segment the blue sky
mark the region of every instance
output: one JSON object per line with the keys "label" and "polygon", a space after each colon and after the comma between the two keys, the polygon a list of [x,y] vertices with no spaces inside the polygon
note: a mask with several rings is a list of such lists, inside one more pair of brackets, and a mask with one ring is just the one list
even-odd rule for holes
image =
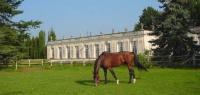
{"label": "blue sky", "polygon": [[19,8],[25,12],[14,19],[19,20],[39,20],[43,22],[40,28],[36,30],[32,30],[31,34],[36,35],[40,29],[41,30],[49,31],[51,27],[55,30],[57,35],[59,39],[64,37],[62,36],[68,37],[72,36],[77,37],[81,35],[79,34],[86,35],[91,31],[92,35],[96,35],[100,33],[100,32],[105,33],[111,33],[113,27],[116,31],[124,31],[124,28],[128,28],[128,30],[133,30],[134,25],[138,22],[139,17],[142,13],[142,10],[147,7],[150,6],[154,7],[154,8],[158,9],[160,4],[155,0],[25,0]]}

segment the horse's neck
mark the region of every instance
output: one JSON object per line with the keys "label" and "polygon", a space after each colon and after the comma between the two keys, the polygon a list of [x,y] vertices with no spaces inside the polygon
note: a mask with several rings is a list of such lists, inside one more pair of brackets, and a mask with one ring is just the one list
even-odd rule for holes
{"label": "horse's neck", "polygon": [[101,64],[102,58],[104,56],[100,56],[97,61],[96,64],[96,73],[98,74]]}
{"label": "horse's neck", "polygon": [[97,62],[96,67],[96,73],[98,74],[100,66],[100,62]]}

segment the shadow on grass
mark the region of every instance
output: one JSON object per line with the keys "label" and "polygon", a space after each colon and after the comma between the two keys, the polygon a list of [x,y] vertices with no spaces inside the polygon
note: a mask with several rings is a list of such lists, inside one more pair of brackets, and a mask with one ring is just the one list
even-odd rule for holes
{"label": "shadow on grass", "polygon": [[20,95],[25,94],[21,91],[14,91],[10,92],[0,93],[0,95]]}
{"label": "shadow on grass", "polygon": [[76,83],[87,86],[94,86],[94,81],[92,80],[79,80],[74,82],[76,82]]}
{"label": "shadow on grass", "polygon": [[[74,82],[76,82],[76,83],[81,85],[88,86],[95,86],[95,84],[93,80],[79,80]],[[108,79],[107,84],[111,83],[112,84],[116,84],[116,81],[114,80],[109,80]],[[128,81],[129,80],[125,81],[118,81],[120,82],[118,83],[129,84]],[[102,84],[106,84],[104,83],[105,81],[104,80],[100,80],[100,85]]]}

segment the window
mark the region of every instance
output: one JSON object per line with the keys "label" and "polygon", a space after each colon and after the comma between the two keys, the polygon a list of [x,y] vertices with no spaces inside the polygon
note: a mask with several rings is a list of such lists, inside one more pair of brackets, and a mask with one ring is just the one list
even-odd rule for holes
{"label": "window", "polygon": [[76,52],[76,58],[79,58],[79,47],[77,46],[75,46]]}
{"label": "window", "polygon": [[62,59],[62,47],[59,47],[59,58]]}
{"label": "window", "polygon": [[52,54],[52,59],[54,59],[54,48],[51,48]]}
{"label": "window", "polygon": [[111,47],[110,43],[106,43],[106,50],[107,52],[111,52]]}
{"label": "window", "polygon": [[123,51],[123,42],[118,42],[118,52]]}
{"label": "window", "polygon": [[131,49],[132,47],[132,52],[136,53],[137,55],[137,43],[138,42],[134,41],[132,43]]}
{"label": "window", "polygon": [[67,49],[67,53],[69,59],[70,57],[70,47],[68,46]]}
{"label": "window", "polygon": [[74,56],[74,47],[72,45],[70,48],[70,58],[73,58]]}
{"label": "window", "polygon": [[66,57],[66,48],[65,47],[61,47],[63,48],[62,51],[63,49],[62,53],[63,55],[61,56]]}
{"label": "window", "polygon": [[96,44],[95,46],[96,54],[96,58],[98,58],[99,54],[99,44]]}
{"label": "window", "polygon": [[88,45],[85,45],[85,58],[89,58],[89,49]]}

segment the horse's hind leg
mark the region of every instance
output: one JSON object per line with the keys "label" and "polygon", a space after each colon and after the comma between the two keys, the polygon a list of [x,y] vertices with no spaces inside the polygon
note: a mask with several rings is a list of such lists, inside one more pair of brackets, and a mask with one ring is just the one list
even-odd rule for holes
{"label": "horse's hind leg", "polygon": [[117,82],[118,85],[119,83],[119,82],[118,78],[117,78],[115,73],[114,73],[113,69],[109,69],[109,71],[110,71],[112,75],[115,79]]}
{"label": "horse's hind leg", "polygon": [[129,69],[129,74],[130,78],[129,79],[129,83],[132,83],[133,81],[134,85],[136,81],[135,76],[134,69],[132,68]]}
{"label": "horse's hind leg", "polygon": [[107,83],[107,69],[105,68],[103,68],[104,72],[105,82],[106,85]]}
{"label": "horse's hind leg", "polygon": [[132,74],[132,69],[129,69],[129,83],[132,83],[133,75],[132,77],[133,72]]}

